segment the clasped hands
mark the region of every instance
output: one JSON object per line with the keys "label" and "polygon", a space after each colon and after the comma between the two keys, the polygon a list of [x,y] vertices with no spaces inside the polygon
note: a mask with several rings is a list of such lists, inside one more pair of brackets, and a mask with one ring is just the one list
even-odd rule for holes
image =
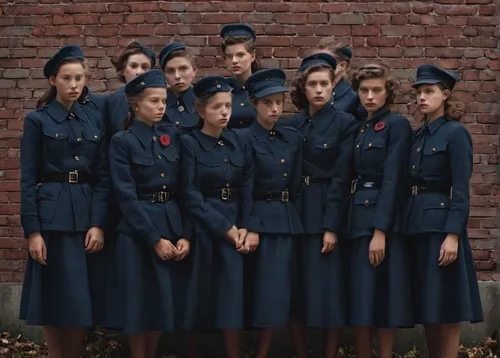
{"label": "clasped hands", "polygon": [[242,228],[238,229],[234,224],[226,233],[225,236],[227,240],[234,244],[238,252],[245,254],[252,252],[256,250],[259,244],[259,234],[254,232],[250,232],[246,229]]}

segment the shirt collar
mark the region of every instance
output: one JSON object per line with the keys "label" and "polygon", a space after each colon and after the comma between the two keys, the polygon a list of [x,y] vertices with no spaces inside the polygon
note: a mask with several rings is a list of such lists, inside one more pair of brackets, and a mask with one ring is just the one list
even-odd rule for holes
{"label": "shirt collar", "polygon": [[334,89],[334,99],[337,100],[350,90],[352,90],[352,89],[349,83],[343,78],[341,78],[336,85]]}
{"label": "shirt collar", "polygon": [[167,107],[179,106],[183,106],[185,110],[189,113],[194,113],[194,104],[196,97],[194,93],[193,85],[187,89],[187,90],[177,97],[174,93],[170,88],[167,91]]}
{"label": "shirt collar", "polygon": [[328,102],[312,116],[309,116],[309,108],[305,112],[305,120],[310,119],[313,126],[321,133],[325,131],[334,119],[337,112],[334,107],[334,102]]}
{"label": "shirt collar", "polygon": [[288,131],[280,127],[275,126],[272,130],[268,130],[261,125],[256,119],[250,127],[253,135],[259,142],[266,142],[270,136],[279,136],[283,138],[287,142],[292,142],[288,135]]}
{"label": "shirt collar", "polygon": [[146,124],[134,118],[130,127],[130,131],[139,139],[144,148],[149,148],[153,140],[153,137],[157,137],[156,130],[156,126],[154,123],[152,128]]}
{"label": "shirt collar", "polygon": [[200,128],[196,128],[193,133],[198,141],[204,149],[205,151],[209,151],[215,147],[216,145],[221,143],[224,145],[228,143],[236,147],[233,136],[228,135],[228,130],[223,130],[220,138],[213,137],[202,132]]}
{"label": "shirt collar", "polygon": [[430,134],[432,135],[438,130],[440,126],[446,122],[447,122],[447,120],[446,116],[442,116],[431,122],[427,124],[426,122]]}
{"label": "shirt collar", "polygon": [[70,110],[65,107],[58,101],[54,99],[45,107],[46,112],[57,122],[61,123],[65,120],[70,116],[74,114],[79,119],[84,121],[87,119],[86,114],[81,104],[77,102],[74,102]]}

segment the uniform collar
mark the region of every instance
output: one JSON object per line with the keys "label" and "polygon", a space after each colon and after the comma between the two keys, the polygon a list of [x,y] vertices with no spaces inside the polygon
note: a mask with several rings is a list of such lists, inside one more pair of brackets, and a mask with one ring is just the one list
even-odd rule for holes
{"label": "uniform collar", "polygon": [[447,120],[446,116],[441,116],[443,117],[440,117],[428,124],[426,123],[428,129],[430,134],[432,135],[438,130],[440,126],[446,122],[447,122]]}
{"label": "uniform collar", "polygon": [[194,91],[193,86],[191,86],[183,93],[178,97],[174,93],[171,89],[167,89],[167,108],[175,106],[182,106],[190,113],[194,113],[194,102],[196,98]]}
{"label": "uniform collar", "polygon": [[246,87],[240,82],[233,77],[227,77],[226,79],[231,87],[233,88],[233,92],[241,92],[246,91]]}
{"label": "uniform collar", "polygon": [[259,142],[267,142],[270,136],[278,136],[282,137],[285,141],[289,142],[291,141],[286,130],[280,127],[276,128],[276,126],[270,131],[265,128],[256,120],[255,120],[250,127],[253,135]]}
{"label": "uniform collar", "polygon": [[335,115],[338,112],[334,110],[334,102],[328,102],[311,117],[309,114],[309,108],[305,112],[305,120],[310,118],[312,121],[312,125],[321,133],[325,131],[333,120]]}
{"label": "uniform collar", "polygon": [[134,118],[130,127],[130,131],[139,139],[144,148],[150,147],[154,137],[156,137],[156,123],[151,127],[144,123]]}
{"label": "uniform collar", "polygon": [[352,90],[352,89],[349,83],[343,78],[341,78],[336,85],[334,89],[334,100],[337,100],[350,90]]}
{"label": "uniform collar", "polygon": [[198,141],[206,151],[209,151],[215,147],[220,142],[225,143],[223,144],[229,143],[234,146],[236,146],[235,141],[233,137],[228,134],[231,133],[227,130],[223,130],[220,138],[213,137],[204,133],[197,127],[193,132],[195,136]]}
{"label": "uniform collar", "polygon": [[69,110],[63,105],[58,101],[54,99],[45,107],[46,112],[53,118],[56,122],[61,123],[65,120],[73,113],[81,120],[86,121],[86,113],[83,109],[82,105],[78,102],[74,102],[73,107]]}

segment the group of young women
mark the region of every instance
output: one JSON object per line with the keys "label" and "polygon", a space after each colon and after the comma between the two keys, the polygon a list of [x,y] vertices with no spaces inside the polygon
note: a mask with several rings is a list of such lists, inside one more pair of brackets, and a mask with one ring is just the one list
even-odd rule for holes
{"label": "group of young women", "polygon": [[341,341],[342,327],[353,326],[357,357],[372,357],[372,334],[376,334],[381,357],[391,357],[394,328],[424,324],[431,357],[457,357],[460,321],[478,322],[483,319],[478,287],[466,228],[469,210],[469,185],[472,168],[472,137],[460,122],[461,108],[451,97],[456,76],[430,64],[417,68],[415,87],[420,127],[413,133],[407,118],[390,111],[397,85],[386,66],[366,64],[354,72],[351,83],[345,80],[352,56],[350,49],[325,39],[303,60],[291,86],[290,96],[299,113],[281,119],[287,92],[285,71],[278,69],[257,70],[254,29],[245,24],[229,24],[222,28],[222,47],[231,77],[209,76],[194,82],[197,70],[193,53],[181,42],[168,43],[160,52],[157,70],[155,52],[134,41],[112,62],[125,85],[107,96],[94,96],[85,86],[85,58],[79,46],[65,46],[46,63],[43,71],[51,86],[25,121],[21,147],[21,218],[30,253],[23,290],[20,317],[30,324],[43,326],[51,358],[79,358],[86,329],[97,324],[127,333],[133,358],[154,358],[162,331],[187,331],[188,357],[196,357],[197,334],[219,329],[223,332],[228,358],[240,357],[240,331],[248,328],[259,329],[258,358],[267,356],[275,328],[290,327],[298,358],[307,358],[306,328],[324,329],[324,358],[336,357]]}

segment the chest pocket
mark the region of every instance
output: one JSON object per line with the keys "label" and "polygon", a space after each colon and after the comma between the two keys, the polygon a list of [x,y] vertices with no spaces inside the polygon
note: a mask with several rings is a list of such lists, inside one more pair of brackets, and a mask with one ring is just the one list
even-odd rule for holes
{"label": "chest pocket", "polygon": [[365,139],[363,145],[361,154],[362,158],[362,161],[364,165],[368,164],[372,166],[379,166],[383,164],[386,154],[386,137],[381,137],[379,138]]}
{"label": "chest pocket", "polygon": [[144,153],[132,153],[132,162],[135,166],[142,167],[148,167],[153,165],[154,163],[153,157]]}
{"label": "chest pocket", "polygon": [[337,138],[327,138],[324,137],[320,138],[316,138],[309,141],[309,153],[305,152],[304,155],[308,161],[312,162],[321,167],[330,166],[332,165],[336,155],[338,147],[338,143]]}
{"label": "chest pocket", "polygon": [[276,161],[271,154],[260,148],[254,146],[254,156],[255,160],[254,162],[256,166],[256,176],[261,177],[268,177],[272,176],[272,171],[277,165]]}
{"label": "chest pocket", "polygon": [[89,152],[85,154],[90,157],[91,157],[98,151],[100,144],[102,137],[101,139],[101,134],[99,130],[95,129],[96,130],[87,130],[82,133],[83,138],[85,139],[85,143],[86,149]]}
{"label": "chest pocket", "polygon": [[429,173],[438,174],[447,172],[448,168],[447,161],[447,142],[439,142],[437,143],[427,142],[424,147],[422,159],[421,164],[421,171],[425,173]]}
{"label": "chest pocket", "polygon": [[68,144],[69,132],[61,128],[53,127],[42,127],[43,137],[44,151],[51,156],[59,156],[63,155],[68,152]]}

